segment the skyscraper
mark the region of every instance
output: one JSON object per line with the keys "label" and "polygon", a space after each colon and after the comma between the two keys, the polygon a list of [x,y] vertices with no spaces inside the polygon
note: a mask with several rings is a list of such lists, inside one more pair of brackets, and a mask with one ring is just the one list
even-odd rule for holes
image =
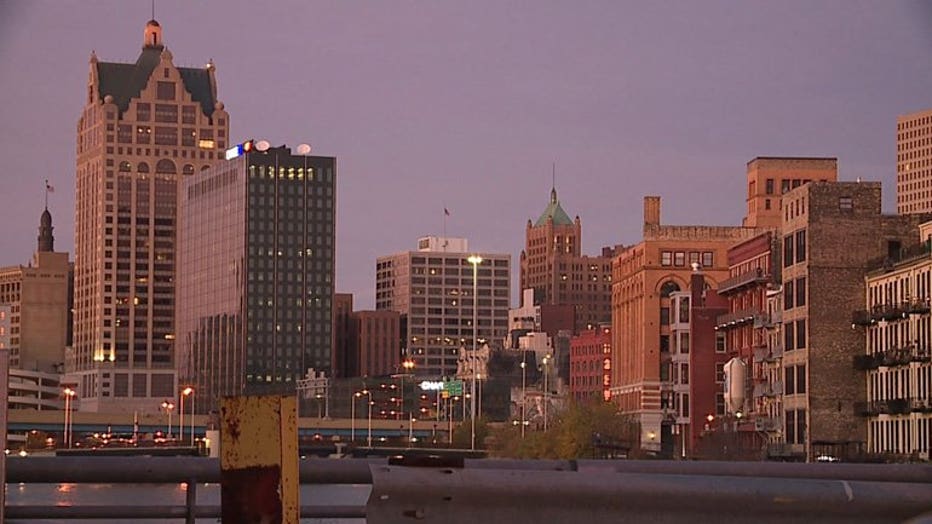
{"label": "skyscraper", "polygon": [[182,382],[196,387],[199,409],[211,409],[221,395],[294,392],[296,380],[303,378],[309,368],[330,373],[331,365],[334,262],[335,158],[292,154],[287,147],[270,148],[249,142],[231,149],[229,159],[182,181],[179,203],[177,294],[177,343]]}
{"label": "skyscraper", "polygon": [[528,220],[526,228],[526,245],[520,256],[520,289],[534,289],[534,305],[571,305],[576,307],[575,331],[591,329],[611,319],[611,257],[615,255],[615,248],[604,248],[601,256],[581,256],[581,222],[578,216],[572,221],[562,207],[553,187],[548,205],[535,223]]}
{"label": "skyscraper", "polygon": [[897,181],[897,214],[925,213],[932,212],[932,109],[925,110],[897,117],[897,161],[896,165]]}
{"label": "skyscraper", "polygon": [[473,295],[473,269],[466,239],[454,238],[424,237],[417,242],[420,249],[377,258],[376,268],[376,308],[394,310],[407,317],[406,333],[403,333],[408,355],[415,363],[414,373],[423,376],[455,375],[460,348],[473,349],[473,306],[478,305],[475,315],[478,325],[476,340],[479,344],[502,341],[508,331],[508,314],[510,302],[510,254],[478,253],[482,260],[475,269],[477,274],[476,284],[477,296]]}
{"label": "skyscraper", "polygon": [[103,62],[91,54],[85,105],[77,125],[76,221],[74,351],[67,370],[76,382],[82,411],[156,411],[161,400],[175,395],[176,379],[174,351],[174,293],[177,189],[181,180],[221,159],[227,144],[229,117],[218,98],[214,64],[209,63],[203,68],[176,67],[162,39],[162,27],[153,19],[145,27],[142,51],[134,64]]}

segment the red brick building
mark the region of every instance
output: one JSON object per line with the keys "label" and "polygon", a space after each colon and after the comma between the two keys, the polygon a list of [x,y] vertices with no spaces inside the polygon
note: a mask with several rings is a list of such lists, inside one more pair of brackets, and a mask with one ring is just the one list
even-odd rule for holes
{"label": "red brick building", "polygon": [[611,371],[611,328],[609,324],[604,324],[595,329],[584,330],[578,335],[573,337],[570,342],[570,394],[573,399],[580,402],[597,399],[610,401]]}

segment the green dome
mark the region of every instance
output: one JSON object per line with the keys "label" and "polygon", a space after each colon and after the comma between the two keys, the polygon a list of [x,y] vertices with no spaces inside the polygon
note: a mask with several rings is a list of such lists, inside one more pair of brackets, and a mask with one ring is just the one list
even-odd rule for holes
{"label": "green dome", "polygon": [[552,218],[554,225],[572,225],[573,222],[561,206],[557,198],[557,194],[554,187],[551,192],[551,196],[550,203],[535,223],[535,226],[545,225]]}

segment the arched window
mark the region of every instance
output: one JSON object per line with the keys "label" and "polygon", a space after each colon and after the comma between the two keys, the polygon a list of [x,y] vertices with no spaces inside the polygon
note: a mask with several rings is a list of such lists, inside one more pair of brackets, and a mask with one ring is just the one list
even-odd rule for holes
{"label": "arched window", "polygon": [[660,298],[669,298],[670,294],[674,292],[681,291],[679,286],[675,281],[670,280],[665,282],[660,289]]}
{"label": "arched window", "polygon": [[149,173],[149,168],[148,164],[144,162],[140,162],[137,167],[137,171],[140,173]]}
{"label": "arched window", "polygon": [[176,174],[177,172],[175,164],[171,160],[163,159],[158,161],[156,165],[156,173],[165,174]]}
{"label": "arched window", "polygon": [[201,171],[203,171],[209,169],[210,165],[204,165],[201,167]]}
{"label": "arched window", "polygon": [[195,170],[193,165],[189,164],[187,164],[183,166],[183,174],[188,175],[194,174]]}
{"label": "arched window", "polygon": [[131,166],[130,162],[126,161],[122,161],[119,165],[119,171],[122,172],[130,172],[131,170]]}

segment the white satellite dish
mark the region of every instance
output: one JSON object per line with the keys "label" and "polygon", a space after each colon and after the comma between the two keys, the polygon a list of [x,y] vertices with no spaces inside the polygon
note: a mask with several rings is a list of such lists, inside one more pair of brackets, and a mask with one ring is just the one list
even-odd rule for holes
{"label": "white satellite dish", "polygon": [[298,145],[296,150],[298,155],[306,155],[310,153],[311,151],[311,147],[309,144],[303,143],[299,145]]}
{"label": "white satellite dish", "polygon": [[259,140],[261,141],[256,142],[255,146],[258,151],[266,151],[270,148],[270,144],[268,141],[264,140]]}

